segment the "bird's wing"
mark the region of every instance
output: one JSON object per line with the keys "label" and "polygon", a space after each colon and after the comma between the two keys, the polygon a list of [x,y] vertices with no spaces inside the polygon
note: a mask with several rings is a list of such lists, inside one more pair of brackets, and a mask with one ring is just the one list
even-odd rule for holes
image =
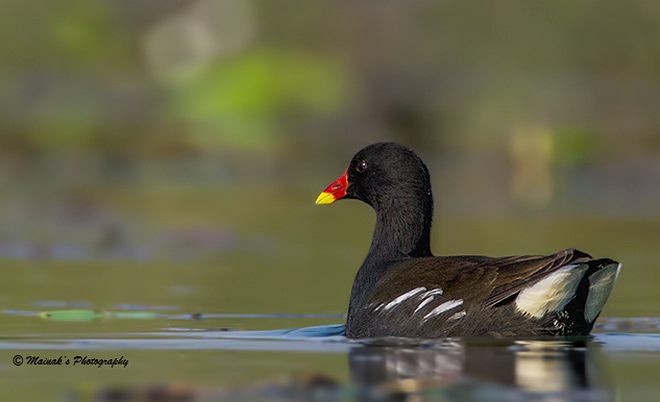
{"label": "bird's wing", "polygon": [[551,255],[544,256],[509,257],[494,259],[494,267],[497,271],[497,275],[492,292],[484,303],[489,306],[494,306],[504,301],[517,294],[524,289],[534,284],[553,273],[558,271],[563,268],[571,269],[576,268],[592,260],[591,256],[578,250],[572,249],[567,249]]}
{"label": "bird's wing", "polygon": [[406,306],[414,313],[425,313],[425,316],[434,311],[438,315],[451,312],[459,308],[444,308],[454,305],[480,305],[490,307],[504,303],[524,289],[531,286],[561,268],[579,264],[591,260],[590,256],[576,250],[566,250],[547,256],[520,256],[498,257],[466,256],[434,257],[407,261],[391,269],[376,286],[369,300],[369,306],[376,310],[386,312]]}

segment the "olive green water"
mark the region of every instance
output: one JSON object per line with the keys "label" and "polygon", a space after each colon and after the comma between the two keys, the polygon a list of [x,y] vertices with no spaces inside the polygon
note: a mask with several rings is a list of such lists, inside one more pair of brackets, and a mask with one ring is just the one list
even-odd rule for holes
{"label": "olive green water", "polygon": [[[479,217],[445,217],[441,207],[435,216],[434,251],[439,254],[494,254],[545,253],[572,246],[623,261],[624,268],[593,338],[567,341],[475,339],[419,345],[367,345],[351,343],[336,335],[336,327],[325,327],[313,333],[252,332],[262,330],[341,324],[353,276],[369,244],[373,217],[367,207],[352,201],[322,209],[312,205],[315,189],[254,188],[226,191],[177,191],[156,189],[140,192],[112,188],[95,194],[122,213],[122,222],[140,222],[139,229],[125,231],[123,237],[85,243],[85,232],[63,231],[60,237],[47,233],[38,235],[47,244],[88,244],[75,250],[48,248],[24,258],[5,258],[1,263],[3,276],[0,285],[0,394],[3,400],[144,400],[149,392],[171,397],[175,394],[198,400],[384,400],[396,398],[406,400],[660,400],[660,345],[658,275],[660,221],[614,218],[595,215],[538,214]],[[14,355],[71,359],[78,355],[106,359],[124,357],[128,366],[50,365],[13,364]],[[222,234],[212,233],[198,228],[223,228]],[[247,200],[260,209],[244,207]]]}

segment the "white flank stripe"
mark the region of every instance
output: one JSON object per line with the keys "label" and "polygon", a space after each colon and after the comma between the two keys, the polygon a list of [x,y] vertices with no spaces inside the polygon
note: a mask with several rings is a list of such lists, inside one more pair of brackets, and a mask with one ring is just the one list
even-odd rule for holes
{"label": "white flank stripe", "polygon": [[384,310],[388,310],[392,308],[398,304],[422,292],[423,292],[427,291],[425,287],[419,287],[414,289],[399,296],[384,306]]}
{"label": "white flank stripe", "polygon": [[561,310],[574,296],[578,285],[588,267],[587,265],[567,265],[549,274],[544,278],[520,292],[516,299],[516,306],[519,311],[530,316],[537,318],[541,318],[549,312],[555,312]]}
{"label": "white flank stripe", "polygon": [[438,315],[444,312],[461,305],[463,304],[463,300],[461,299],[457,299],[459,300],[451,300],[443,303],[434,308],[433,310],[424,316],[424,320]]}
{"label": "white flank stripe", "polygon": [[463,311],[458,312],[454,314],[450,317],[449,316],[448,321],[458,320],[466,315],[466,311],[463,310]]}
{"label": "white flank stripe", "polygon": [[423,297],[426,297],[436,295],[442,295],[443,293],[443,289],[441,288],[436,288],[425,293]]}
{"label": "white flank stripe", "polygon": [[421,309],[429,303],[434,300],[434,296],[431,296],[423,300],[415,310],[414,313],[415,313]]}
{"label": "white flank stripe", "polygon": [[422,295],[421,294],[421,298],[425,298],[424,299],[420,304],[414,311],[413,313],[415,313],[421,309],[429,303],[434,300],[434,296],[437,295],[442,295],[443,293],[443,289],[441,288],[436,288],[426,292]]}
{"label": "white flank stripe", "polygon": [[603,307],[609,296],[616,280],[621,264],[606,266],[589,277],[590,287],[585,306],[585,318],[588,322],[592,322],[598,315]]}

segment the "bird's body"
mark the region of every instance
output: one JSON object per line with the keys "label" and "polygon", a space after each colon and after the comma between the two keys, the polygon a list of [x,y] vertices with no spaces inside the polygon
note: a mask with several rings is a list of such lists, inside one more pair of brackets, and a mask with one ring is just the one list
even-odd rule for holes
{"label": "bird's body", "polygon": [[370,249],[356,276],[352,289],[345,332],[351,338],[392,336],[431,338],[454,336],[496,335],[503,336],[548,335],[581,335],[589,333],[611,291],[620,268],[620,263],[607,258],[595,259],[585,253],[572,249],[545,256],[513,256],[507,257],[457,256],[435,257],[430,250],[430,231],[433,209],[433,201],[428,170],[419,157],[408,148],[392,143],[379,143],[367,147],[356,154],[345,174],[329,186],[319,197],[316,203],[325,204],[341,198],[357,198],[371,205],[377,213],[376,225]]}
{"label": "bird's body", "polygon": [[585,305],[590,286],[598,286],[598,275],[607,274],[601,281],[613,280],[618,271],[618,263],[608,259],[596,260],[576,250],[566,250],[549,256],[519,256],[498,258],[479,256],[460,256],[413,258],[395,262],[386,268],[383,277],[367,288],[355,289],[351,298],[347,323],[347,335],[351,338],[393,336],[432,338],[454,336],[498,335],[502,336],[541,335],[573,335],[589,333],[603,304],[597,303],[590,309]]}

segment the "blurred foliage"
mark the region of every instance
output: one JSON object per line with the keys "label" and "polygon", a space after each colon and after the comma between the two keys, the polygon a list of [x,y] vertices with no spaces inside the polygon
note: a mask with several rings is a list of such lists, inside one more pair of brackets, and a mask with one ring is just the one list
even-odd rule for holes
{"label": "blurred foliage", "polygon": [[459,2],[367,4],[313,4],[298,0],[274,5],[267,1],[171,0],[156,2],[66,0],[55,3],[5,0],[0,25],[0,140],[4,152],[83,150],[96,153],[119,152],[132,158],[186,155],[191,151],[224,155],[229,150],[289,153],[303,140],[305,149],[317,150],[313,143],[326,145],[331,134],[336,145],[347,151],[376,139],[395,139],[441,152],[490,147],[522,124],[545,125],[552,131],[561,150],[559,162],[576,161],[589,153],[611,152],[607,147],[592,146],[608,135],[617,149],[626,148],[641,152],[658,152],[657,136],[660,76],[660,5],[653,2],[588,2],[556,1],[530,5],[521,1],[469,4]]}
{"label": "blurred foliage", "polygon": [[[660,40],[660,3],[644,1],[550,1],[531,4],[521,0],[495,2],[389,2],[385,3],[242,0],[64,0],[56,3],[4,0],[0,23],[0,185],[5,191],[0,199],[7,240],[49,238],[63,225],[70,229],[82,220],[88,229],[73,236],[78,239],[114,239],[130,232],[122,213],[158,208],[158,203],[117,206],[108,201],[105,185],[127,185],[134,191],[177,193],[212,186],[237,189],[238,182],[257,187],[276,185],[281,194],[313,199],[315,191],[342,170],[354,152],[369,142],[395,139],[420,151],[432,171],[440,213],[476,215],[539,212],[659,216],[660,194]],[[217,241],[222,233],[204,233]]]}
{"label": "blurred foliage", "polygon": [[278,137],[284,134],[281,122],[285,118],[294,119],[309,113],[317,115],[335,113],[347,99],[347,77],[334,60],[317,58],[303,54],[289,54],[281,51],[257,50],[217,64],[211,69],[193,77],[187,77],[177,82],[172,92],[172,115],[194,122],[199,143],[202,147],[224,145],[260,149],[276,147],[279,142]]}
{"label": "blurred foliage", "polygon": [[596,139],[596,134],[587,130],[569,129],[557,131],[554,135],[556,161],[563,165],[584,165],[591,162],[598,149],[598,145]]}

